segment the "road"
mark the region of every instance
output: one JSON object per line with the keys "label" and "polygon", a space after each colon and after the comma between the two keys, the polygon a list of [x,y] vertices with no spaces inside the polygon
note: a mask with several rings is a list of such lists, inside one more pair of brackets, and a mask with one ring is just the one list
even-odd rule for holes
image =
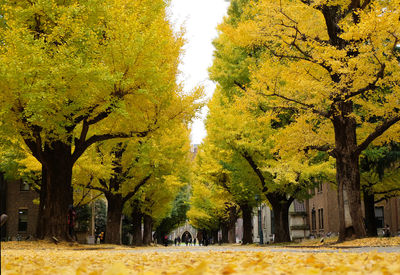
{"label": "road", "polygon": [[110,250],[115,252],[136,253],[142,253],[157,252],[161,253],[166,252],[170,253],[177,252],[205,252],[209,251],[216,252],[220,252],[229,251],[238,252],[242,251],[247,252],[282,252],[305,253],[337,253],[339,252],[356,253],[372,252],[373,251],[389,253],[400,253],[400,246],[392,247],[365,247],[335,248],[324,247],[316,248],[306,248],[284,247],[268,247],[246,246],[206,246],[208,247],[200,246],[169,246],[167,247],[153,247],[129,249],[116,249]]}

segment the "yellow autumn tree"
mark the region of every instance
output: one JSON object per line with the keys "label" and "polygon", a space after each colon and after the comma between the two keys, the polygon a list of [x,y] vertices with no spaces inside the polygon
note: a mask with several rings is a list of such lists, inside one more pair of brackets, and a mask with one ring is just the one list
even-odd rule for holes
{"label": "yellow autumn tree", "polygon": [[[192,189],[192,195],[190,199],[190,209],[188,213],[189,222],[198,229],[205,230],[215,234],[220,228],[222,232],[222,237],[221,241],[225,243],[236,243],[235,225],[239,212],[239,206],[237,202],[241,200],[233,197],[235,193],[237,196],[240,191],[246,192],[236,184],[236,191],[229,187],[231,182],[229,175],[229,171],[222,166],[219,156],[218,150],[210,140],[208,136],[205,141],[199,148],[195,160],[193,181],[191,185]],[[248,203],[244,194],[241,198],[242,204]],[[251,215],[251,206],[250,209],[250,217]]]}
{"label": "yellow autumn tree", "polygon": [[266,108],[295,109],[294,121],[283,130],[277,149],[282,154],[303,156],[317,150],[325,152],[336,161],[336,177],[338,188],[340,226],[339,241],[345,240],[344,206],[343,191],[347,192],[352,225],[358,238],[366,235],[362,219],[361,206],[359,160],[360,154],[371,144],[381,144],[388,140],[399,139],[399,112],[400,88],[399,45],[400,30],[399,19],[399,1],[350,0],[330,1],[323,0],[313,1],[287,1],[261,0],[251,1],[244,15],[245,19],[236,26],[224,26],[224,31],[236,45],[249,49],[264,49],[257,63],[250,68],[251,82],[247,87],[248,95],[257,107],[261,102]]}
{"label": "yellow autumn tree", "polygon": [[168,204],[173,201],[180,188],[184,183],[184,175],[188,173],[189,135],[186,125],[178,119],[169,122],[170,128],[155,131],[143,138],[124,140],[116,140],[106,141],[88,150],[77,163],[74,173],[77,185],[82,188],[95,190],[103,193],[107,201],[107,207],[106,242],[120,244],[121,240],[120,232],[121,220],[124,207],[130,206],[129,201],[134,200],[133,205],[126,212],[131,216],[132,207],[134,211],[139,210],[139,214],[134,214],[132,218],[136,220],[140,226],[142,214],[146,214],[150,217],[159,218],[158,215],[166,214],[162,210],[169,211]]}
{"label": "yellow autumn tree", "polygon": [[45,193],[41,202],[45,210],[39,222],[43,231],[38,233],[39,238],[55,236],[66,238],[66,212],[73,199],[71,180],[73,166],[86,150],[95,143],[117,138],[144,137],[178,114],[165,112],[171,104],[186,106],[183,102],[192,96],[185,97],[176,83],[177,68],[182,41],[181,36],[173,33],[165,13],[166,4],[163,0],[124,1],[120,0],[90,1],[69,0],[65,1],[51,0],[13,1],[3,0],[0,7],[1,15],[0,76],[1,134],[5,136],[19,136],[26,144],[35,158],[42,164],[44,173],[41,191]]}

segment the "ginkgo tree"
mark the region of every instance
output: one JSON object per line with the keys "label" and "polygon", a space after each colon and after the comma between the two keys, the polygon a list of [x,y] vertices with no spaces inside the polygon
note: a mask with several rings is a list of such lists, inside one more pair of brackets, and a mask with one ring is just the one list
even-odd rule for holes
{"label": "ginkgo tree", "polygon": [[[153,210],[156,217],[157,208],[164,208],[167,212],[168,200],[172,201],[179,189],[184,183],[179,180],[178,176],[181,168],[187,166],[189,147],[188,131],[185,125],[178,120],[171,124],[169,129],[155,131],[144,138],[106,141],[89,149],[85,155],[77,163],[76,174],[80,174],[77,184],[84,188],[96,190],[102,192],[107,200],[107,209],[106,242],[119,244],[121,240],[120,232],[122,212],[128,201],[132,199],[138,203],[133,204],[133,208],[144,208],[140,212],[151,216]],[[133,217],[141,226],[141,216]],[[157,195],[157,191],[162,193]]]}
{"label": "ginkgo tree", "polygon": [[[154,164],[152,169],[154,176],[150,179],[148,183],[140,188],[140,192],[126,205],[124,211],[132,220],[134,225],[132,229],[133,233],[133,241],[135,245],[149,245],[152,240],[153,224],[156,228],[164,218],[168,217],[173,209],[173,204],[176,198],[187,185],[190,180],[191,168],[189,137],[189,131],[183,123],[175,127],[170,129],[157,138],[152,139],[148,145],[150,150],[148,152],[146,157],[147,161]],[[142,234],[142,224],[144,229]]]}
{"label": "ginkgo tree", "polygon": [[263,111],[257,112],[249,112],[243,95],[239,96],[233,101],[223,94],[218,87],[209,105],[210,109],[206,124],[210,142],[217,148],[209,152],[225,169],[230,178],[230,184],[226,184],[239,206],[244,198],[251,206],[255,206],[254,195],[263,194],[262,198],[267,200],[274,214],[275,242],[290,242],[289,219],[289,207],[295,199],[304,199],[308,197],[308,190],[323,179],[327,179],[332,172],[332,163],[318,158],[311,159],[303,158],[302,160],[285,158],[274,151],[274,146],[276,139],[280,139],[279,130],[273,127],[274,123],[270,117],[265,117]]}
{"label": "ginkgo tree", "polygon": [[272,109],[263,102],[257,102],[253,100],[248,89],[251,79],[251,68],[256,65],[266,50],[263,46],[251,48],[239,45],[231,38],[229,30],[236,27],[242,22],[253,17],[245,12],[247,7],[252,2],[248,0],[232,0],[227,16],[219,27],[220,32],[218,38],[213,41],[215,48],[213,65],[210,69],[210,78],[218,83],[218,88],[210,105],[210,114],[207,122],[209,134],[213,136],[213,142],[218,144],[221,149],[233,151],[238,166],[238,159],[244,160],[244,166],[253,170],[253,185],[259,186],[260,191],[265,195],[274,212],[275,242],[285,242],[290,241],[289,221],[289,207],[295,198],[303,199],[307,197],[307,189],[331,172],[332,164],[325,161],[324,157],[310,159],[306,156],[299,160],[281,155],[275,147],[275,140],[285,139],[284,135],[279,136],[279,131],[292,122],[295,111],[289,108],[278,108]]}
{"label": "ginkgo tree", "polygon": [[5,136],[20,136],[36,159],[42,164],[43,177],[41,207],[44,211],[38,226],[44,230],[38,234],[39,238],[55,236],[65,238],[67,225],[66,214],[69,205],[73,203],[72,170],[75,163],[89,147],[96,143],[117,138],[144,137],[178,114],[164,112],[172,102],[178,106],[190,106],[183,103],[190,96],[179,95],[180,88],[175,82],[182,43],[181,35],[173,33],[165,13],[166,1],[124,1],[112,0],[102,1],[56,0],[0,1],[1,20],[0,69],[0,107],[1,134]]}
{"label": "ginkgo tree", "polygon": [[378,144],[386,140],[398,139],[400,115],[399,110],[400,90],[399,41],[400,33],[399,14],[400,1],[349,0],[339,1],[313,0],[295,1],[260,0],[251,2],[247,8],[243,21],[236,26],[224,25],[224,31],[236,45],[249,49],[265,49],[257,63],[250,67],[251,83],[247,86],[248,94],[254,101],[271,108],[292,109],[296,111],[295,121],[285,128],[284,137],[277,146],[281,152],[304,154],[316,150],[325,152],[336,161],[336,177],[338,188],[339,214],[340,225],[339,242],[346,238],[344,215],[344,191],[347,193],[352,224],[356,237],[364,237],[366,233],[363,223],[361,207],[359,159],[361,153],[371,144]]}
{"label": "ginkgo tree", "polygon": [[236,189],[232,186],[228,171],[221,165],[220,158],[216,154],[218,149],[214,145],[207,136],[204,143],[199,147],[194,166],[194,177],[192,187],[191,207],[188,213],[189,220],[196,228],[208,230],[214,232],[221,229],[223,242],[236,243],[235,228],[235,224],[240,211],[238,201],[242,202],[241,203],[242,212],[245,212],[244,216],[249,217],[250,219],[244,219],[244,238],[246,243],[251,242],[251,217],[252,208],[244,196],[239,193],[248,193],[245,189],[240,187],[240,183],[236,185]]}

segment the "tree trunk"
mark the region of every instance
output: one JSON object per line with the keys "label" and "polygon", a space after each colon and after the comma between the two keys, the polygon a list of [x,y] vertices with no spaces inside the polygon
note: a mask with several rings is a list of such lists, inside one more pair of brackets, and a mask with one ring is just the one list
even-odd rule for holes
{"label": "tree trunk", "polygon": [[371,194],[366,190],[363,191],[363,196],[365,212],[365,220],[367,231],[367,236],[371,237],[375,237],[378,236],[377,224],[375,214],[375,197],[373,193]]}
{"label": "tree trunk", "polygon": [[[350,214],[355,235],[358,239],[366,236],[361,208],[360,184],[359,161],[359,155],[357,151],[356,126],[356,120],[352,117],[348,115],[352,113],[353,107],[353,103],[349,101],[347,102],[342,102],[335,107],[338,109],[339,115],[333,117],[333,124],[335,132],[335,147],[337,180],[338,186],[343,186],[347,193]],[[339,240],[343,239],[347,237],[339,236]],[[339,234],[343,232],[341,227]]]}
{"label": "tree trunk", "polygon": [[42,177],[39,195],[39,204],[38,217],[36,231],[36,237],[39,239],[43,239],[45,236],[45,230],[47,222],[44,209],[45,210],[47,191],[47,181],[48,183],[47,173],[44,165],[42,165]]}
{"label": "tree trunk", "polygon": [[242,244],[249,244],[253,243],[252,233],[253,235],[252,228],[252,207],[246,204],[244,205],[240,205],[241,211],[242,209],[243,227],[243,235]]}
{"label": "tree trunk", "polygon": [[151,216],[145,214],[143,217],[144,230],[143,233],[143,244],[146,245],[150,245],[150,244],[152,241],[152,228],[153,220]]}
{"label": "tree trunk", "polygon": [[238,211],[237,206],[233,206],[229,208],[229,212],[228,231],[228,243],[236,243],[236,223],[238,216]]}
{"label": "tree trunk", "polygon": [[236,243],[236,228],[234,223],[233,226],[231,226],[228,230],[228,243]]}
{"label": "tree trunk", "polygon": [[214,244],[218,244],[219,240],[218,237],[218,230],[212,230],[211,235],[212,233],[213,243]]}
{"label": "tree trunk", "polygon": [[68,224],[67,219],[68,207],[73,204],[73,191],[71,183],[72,179],[72,170],[73,164],[70,160],[71,152],[71,146],[60,142],[54,142],[45,146],[43,154],[43,160],[42,165],[44,165],[45,175],[43,182],[45,188],[42,195],[43,203],[41,207],[42,213],[42,217],[37,230],[41,233],[39,237],[46,238],[56,237],[65,240],[69,240],[68,231]]}
{"label": "tree trunk", "polygon": [[221,238],[222,243],[227,243],[229,242],[228,235],[228,225],[225,221],[225,223],[222,223],[221,227],[222,239]]}
{"label": "tree trunk", "polygon": [[346,237],[346,233],[345,216],[344,197],[344,190],[343,183],[341,183],[338,179],[338,174],[336,175],[338,186],[337,195],[338,193],[338,204],[339,224],[339,232],[338,241],[339,243],[345,241]]}
{"label": "tree trunk", "polygon": [[236,223],[238,216],[238,210],[236,204],[235,206],[231,206],[227,209],[228,211],[228,220],[223,223],[221,228],[222,230],[222,242],[225,243],[236,243]]}
{"label": "tree trunk", "polygon": [[139,205],[136,202],[133,206],[132,214],[133,224],[133,243],[131,243],[135,246],[141,246],[143,245],[142,226],[142,222],[143,214],[140,209]]}
{"label": "tree trunk", "polygon": [[105,243],[116,244],[121,244],[121,224],[122,220],[123,200],[121,194],[106,193],[107,203],[108,201],[107,215],[107,219],[105,237]]}
{"label": "tree trunk", "polygon": [[292,241],[291,240],[290,236],[289,223],[289,207],[293,201],[293,197],[288,199],[284,196],[280,194],[271,193],[267,195],[267,197],[271,205],[274,216],[274,222],[275,232],[274,243],[288,242]]}

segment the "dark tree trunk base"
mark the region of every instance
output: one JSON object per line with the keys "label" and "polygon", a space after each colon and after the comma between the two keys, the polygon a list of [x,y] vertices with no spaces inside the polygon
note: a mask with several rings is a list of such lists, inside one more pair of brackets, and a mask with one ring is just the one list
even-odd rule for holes
{"label": "dark tree trunk base", "polygon": [[143,235],[143,245],[150,245],[152,241],[152,225],[153,221],[151,216],[145,214],[143,217],[144,230]]}
{"label": "dark tree trunk base", "polygon": [[117,194],[107,193],[106,196],[108,202],[107,217],[106,229],[105,238],[105,243],[121,245],[121,226],[122,218],[123,202],[121,194]]}
{"label": "dark tree trunk base", "polygon": [[133,233],[133,240],[132,245],[135,246],[143,246],[142,226],[142,222],[143,214],[140,209],[139,205],[137,203],[133,205],[132,213],[133,225],[132,231]]}
{"label": "dark tree trunk base", "polygon": [[272,193],[273,194],[268,194],[268,199],[271,204],[274,216],[275,236],[274,241],[275,243],[290,242],[291,240],[289,228],[289,208],[293,200],[292,198],[288,199],[280,194],[276,194]]}
{"label": "dark tree trunk base", "polygon": [[242,244],[249,244],[253,243],[252,234],[252,207],[248,205],[240,205],[241,211],[242,209],[243,227],[243,235]]}

